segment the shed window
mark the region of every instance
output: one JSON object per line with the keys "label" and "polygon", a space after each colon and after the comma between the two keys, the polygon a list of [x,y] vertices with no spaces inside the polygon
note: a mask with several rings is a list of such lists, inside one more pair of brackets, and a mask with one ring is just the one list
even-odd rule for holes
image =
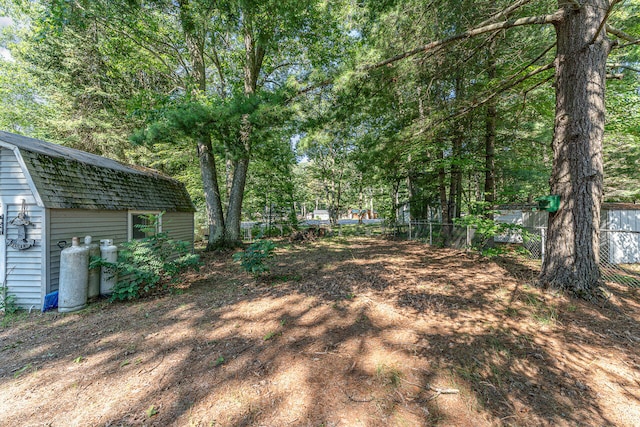
{"label": "shed window", "polygon": [[131,212],[129,216],[129,240],[133,240],[142,239],[153,234],[153,232],[157,233],[162,231],[162,217],[158,216],[158,224],[156,224],[155,230],[148,230],[149,226],[152,225],[152,221],[149,217],[149,215],[159,215],[161,212]]}

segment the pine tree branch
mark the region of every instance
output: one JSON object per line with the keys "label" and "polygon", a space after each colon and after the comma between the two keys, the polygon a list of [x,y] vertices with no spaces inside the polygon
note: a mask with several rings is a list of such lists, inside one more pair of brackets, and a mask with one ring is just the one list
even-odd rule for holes
{"label": "pine tree branch", "polygon": [[422,52],[427,52],[442,46],[447,45],[456,41],[468,39],[485,33],[513,28],[519,26],[553,24],[563,19],[564,11],[560,10],[553,14],[522,18],[514,20],[510,20],[484,26],[478,27],[456,35],[443,39],[431,42],[425,45],[419,47],[402,53],[374,64],[362,67],[360,71],[368,71],[382,67]]}
{"label": "pine tree branch", "polygon": [[481,27],[492,23],[496,20],[501,18],[506,17],[519,8],[526,4],[531,2],[531,0],[521,0],[499,12],[495,14],[486,20],[478,24],[477,27]]}
{"label": "pine tree branch", "polygon": [[621,48],[629,46],[634,45],[640,44],[640,39],[626,33],[620,30],[615,28],[608,24],[606,24],[606,31],[609,33],[614,35],[619,38],[629,42],[623,45],[617,46],[617,48]]}
{"label": "pine tree branch", "polygon": [[[489,102],[497,96],[506,91],[522,83],[532,77],[550,69],[555,68],[555,63],[552,62],[535,70],[527,74],[516,80],[507,81],[492,93],[487,96],[483,99],[472,104],[438,121],[430,126],[435,127],[443,123],[465,115],[471,111]],[[545,82],[549,80],[545,78]]]}
{"label": "pine tree branch", "polygon": [[623,0],[612,0],[603,19],[598,28],[590,44],[594,44],[596,40],[605,26],[607,25],[607,21],[616,4],[620,3]]}
{"label": "pine tree branch", "polygon": [[[144,43],[137,37],[116,26],[110,24],[108,20],[88,10],[77,1],[74,1],[74,5],[84,12],[90,17],[94,19],[105,27],[120,34],[142,49],[148,52],[161,63],[167,70],[168,74],[162,73],[167,77],[177,83],[184,83],[178,74],[169,65],[162,56],[161,54],[146,43]],[[175,51],[178,55],[180,62],[182,62],[182,58],[178,49],[170,44],[159,40],[155,40]],[[150,37],[147,33],[146,37]],[[129,25],[122,25],[127,27]]]}
{"label": "pine tree branch", "polygon": [[625,64],[617,63],[613,63],[615,64],[607,64],[608,67],[615,68],[620,68],[625,69],[631,71],[640,73],[640,68],[637,68],[629,66]]}

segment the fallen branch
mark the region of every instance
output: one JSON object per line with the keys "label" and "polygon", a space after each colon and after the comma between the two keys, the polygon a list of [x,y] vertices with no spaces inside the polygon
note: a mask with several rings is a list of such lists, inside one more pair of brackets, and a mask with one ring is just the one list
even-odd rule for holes
{"label": "fallen branch", "polygon": [[374,400],[373,396],[369,399],[357,399],[348,394],[347,392],[343,390],[343,392],[348,398],[350,400],[357,403],[366,403],[370,402]]}
{"label": "fallen branch", "polygon": [[442,394],[458,394],[460,389],[450,388],[441,388],[435,387],[430,384],[423,385],[412,382],[405,379],[401,378],[401,380],[411,385],[413,385],[426,390],[434,391],[437,394],[430,398],[430,400]]}

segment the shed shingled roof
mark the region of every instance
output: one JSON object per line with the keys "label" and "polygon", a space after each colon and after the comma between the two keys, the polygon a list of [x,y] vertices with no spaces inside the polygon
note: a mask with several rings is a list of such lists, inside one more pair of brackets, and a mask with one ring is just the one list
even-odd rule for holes
{"label": "shed shingled roof", "polygon": [[63,146],[35,139],[0,131],[0,140],[18,148],[34,184],[45,207],[66,209],[117,210],[152,210],[188,212],[196,211],[184,185],[180,182],[151,169],[128,166],[111,159]]}

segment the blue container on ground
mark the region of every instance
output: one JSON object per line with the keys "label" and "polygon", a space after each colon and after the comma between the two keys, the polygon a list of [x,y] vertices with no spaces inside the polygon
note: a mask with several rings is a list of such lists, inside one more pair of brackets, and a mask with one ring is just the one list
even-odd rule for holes
{"label": "blue container on ground", "polygon": [[55,291],[46,295],[45,294],[44,302],[42,310],[42,312],[45,312],[49,310],[54,309],[58,307],[58,291]]}

